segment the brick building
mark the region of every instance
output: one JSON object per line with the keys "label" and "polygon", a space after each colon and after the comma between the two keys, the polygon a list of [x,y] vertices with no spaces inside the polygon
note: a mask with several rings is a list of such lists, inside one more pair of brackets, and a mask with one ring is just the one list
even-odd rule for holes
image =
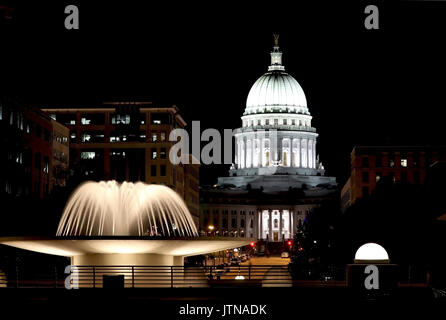
{"label": "brick building", "polygon": [[351,174],[341,191],[341,205],[344,210],[355,202],[359,198],[367,196],[376,188],[376,184],[383,178],[389,179],[393,182],[405,182],[413,184],[424,184],[426,179],[428,170],[431,165],[438,161],[444,161],[446,154],[446,147],[420,146],[355,146],[351,154]]}
{"label": "brick building", "polygon": [[[1,164],[2,168],[0,175],[1,195],[16,197],[33,195],[39,198],[43,198],[51,192],[55,180],[59,180],[60,184],[64,185],[59,176],[53,176],[53,164],[58,161],[54,157],[53,147],[59,148],[58,143],[54,142],[55,137],[63,143],[68,146],[68,129],[52,120],[48,114],[33,106],[5,97],[0,97],[0,125],[2,148]],[[66,157],[68,157],[68,150],[64,148]],[[54,132],[58,133],[54,137]]]}

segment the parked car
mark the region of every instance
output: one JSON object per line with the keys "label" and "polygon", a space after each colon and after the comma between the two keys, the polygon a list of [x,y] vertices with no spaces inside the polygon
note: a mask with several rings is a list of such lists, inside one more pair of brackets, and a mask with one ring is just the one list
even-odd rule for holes
{"label": "parked car", "polygon": [[290,257],[289,252],[284,251],[284,252],[281,253],[281,258],[289,258]]}

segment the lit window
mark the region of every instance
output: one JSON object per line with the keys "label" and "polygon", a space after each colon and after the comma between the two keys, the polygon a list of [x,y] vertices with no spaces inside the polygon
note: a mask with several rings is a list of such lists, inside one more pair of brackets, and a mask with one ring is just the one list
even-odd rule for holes
{"label": "lit window", "polygon": [[165,141],[166,139],[166,133],[165,132],[161,132],[160,135],[160,139],[161,141]]}
{"label": "lit window", "polygon": [[52,113],[51,115],[50,113],[50,118],[53,118],[51,119],[56,120],[56,114]]}
{"label": "lit window", "polygon": [[75,125],[75,120],[70,120],[70,125]]}
{"label": "lit window", "polygon": [[382,176],[382,173],[378,172],[376,174],[376,182],[380,181]]}
{"label": "lit window", "polygon": [[86,160],[90,159],[94,159],[96,156],[95,152],[81,152],[81,159],[88,159]]}
{"label": "lit window", "polygon": [[89,142],[91,139],[91,135],[86,133],[83,133],[82,136],[82,142]]}
{"label": "lit window", "polygon": [[166,159],[166,148],[161,148],[160,151],[160,158],[162,159]]}
{"label": "lit window", "polygon": [[153,120],[153,124],[161,124],[161,120]]}
{"label": "lit window", "polygon": [[49,159],[46,155],[44,158],[44,165],[43,169],[44,173],[49,173]]}
{"label": "lit window", "polygon": [[81,117],[81,121],[82,125],[89,125],[91,121],[90,119],[82,118]]}
{"label": "lit window", "polygon": [[70,138],[73,139],[77,138],[76,137],[76,133],[74,132],[73,132],[70,134]]}
{"label": "lit window", "polygon": [[157,158],[157,150],[154,148],[152,148],[151,151],[152,156],[151,159],[154,160]]}
{"label": "lit window", "polygon": [[402,157],[401,162],[401,167],[407,167],[407,159],[404,158],[404,160]]}
{"label": "lit window", "polygon": [[158,138],[157,133],[152,133],[152,142],[156,142],[157,140],[157,136]]}

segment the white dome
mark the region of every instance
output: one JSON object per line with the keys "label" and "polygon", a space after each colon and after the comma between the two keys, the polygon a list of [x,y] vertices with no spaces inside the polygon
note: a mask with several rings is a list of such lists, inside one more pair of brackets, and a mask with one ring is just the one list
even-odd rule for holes
{"label": "white dome", "polygon": [[266,73],[257,80],[252,87],[248,95],[246,106],[245,114],[261,113],[266,112],[283,112],[308,114],[307,102],[303,90],[297,81],[292,76],[285,72],[274,70]]}
{"label": "white dome", "polygon": [[388,261],[389,257],[386,251],[383,247],[378,244],[374,243],[367,243],[363,245],[356,251],[355,257],[355,261]]}

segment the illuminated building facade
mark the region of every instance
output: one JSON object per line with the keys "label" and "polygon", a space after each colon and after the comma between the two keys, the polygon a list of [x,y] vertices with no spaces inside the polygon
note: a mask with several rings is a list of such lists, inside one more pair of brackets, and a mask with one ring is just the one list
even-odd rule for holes
{"label": "illuminated building facade", "polygon": [[65,107],[44,109],[52,118],[68,127],[70,131],[70,167],[81,180],[91,180],[142,181],[146,183],[167,185],[178,192],[182,196],[189,208],[196,224],[198,224],[198,193],[199,165],[173,165],[169,160],[169,151],[174,142],[169,142],[169,133],[176,128],[184,128],[186,123],[180,115],[176,106],[164,107],[156,107],[150,102],[108,102],[102,106],[69,108]]}

